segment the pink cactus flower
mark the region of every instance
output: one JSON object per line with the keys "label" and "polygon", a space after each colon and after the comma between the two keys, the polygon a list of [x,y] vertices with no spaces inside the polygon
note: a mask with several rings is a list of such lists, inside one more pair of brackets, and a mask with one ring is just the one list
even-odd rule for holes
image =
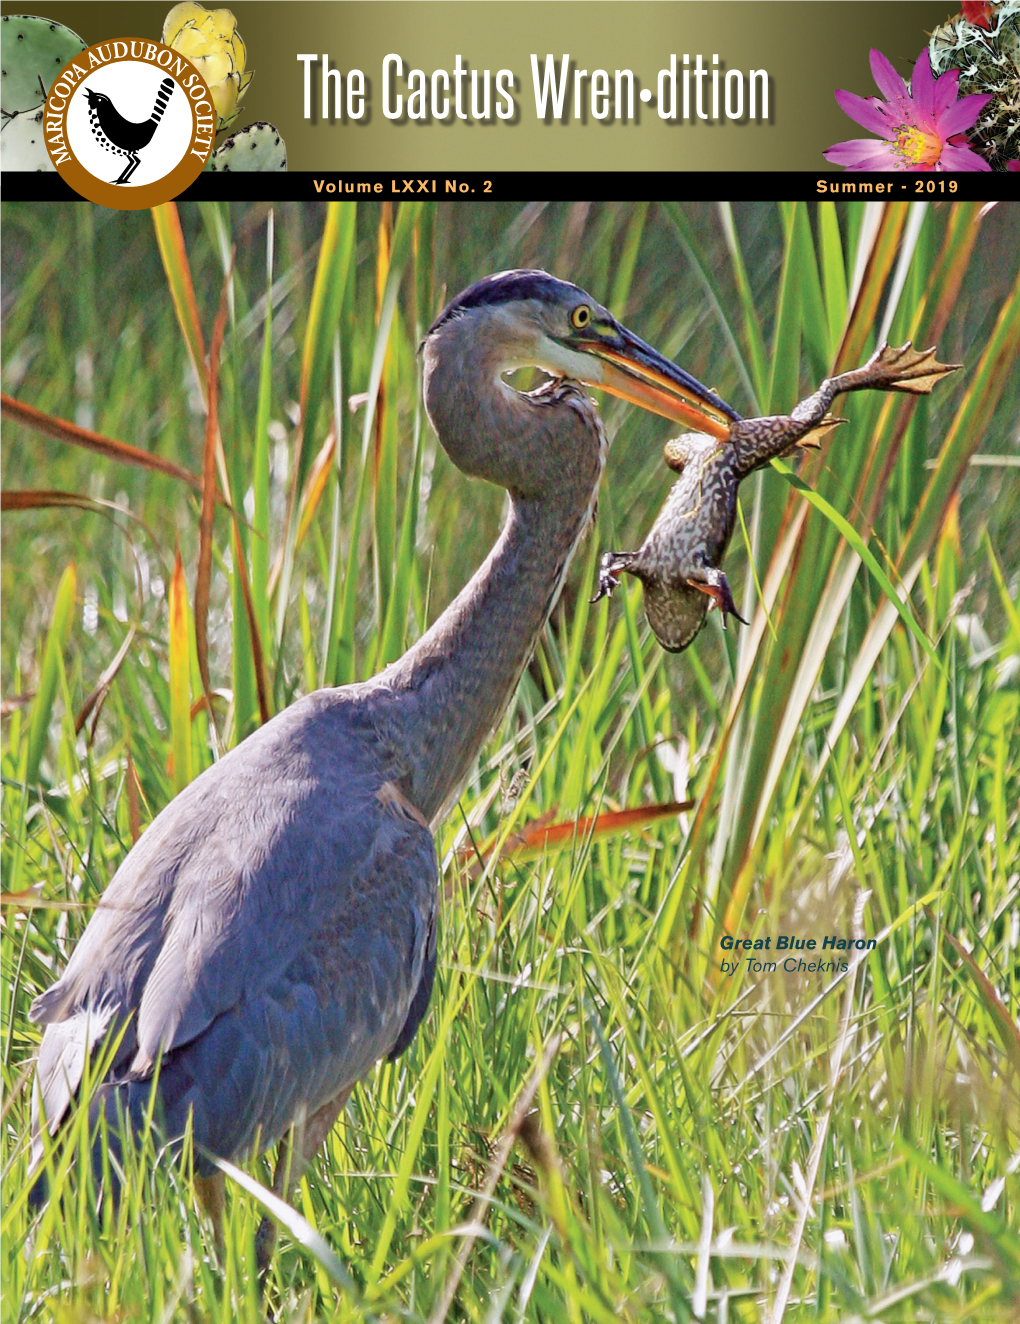
{"label": "pink cactus flower", "polygon": [[870,60],[874,80],[884,97],[862,97],[839,89],[834,94],[843,112],[881,138],[849,140],[835,145],[823,153],[828,160],[852,170],[953,171],[991,171],[989,163],[968,144],[964,131],[972,126],[991,96],[973,95],[958,98],[958,70],[949,70],[934,79],[927,49],[923,51],[914,66],[910,89],[881,51],[871,49]]}

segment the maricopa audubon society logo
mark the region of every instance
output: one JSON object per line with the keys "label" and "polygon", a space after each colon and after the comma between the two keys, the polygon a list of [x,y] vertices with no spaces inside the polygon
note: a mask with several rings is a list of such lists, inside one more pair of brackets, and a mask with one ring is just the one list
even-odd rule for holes
{"label": "maricopa audubon society logo", "polygon": [[136,209],[153,206],[176,196],[192,183],[209,159],[218,121],[209,89],[193,64],[164,44],[142,39],[117,39],[91,46],[72,59],[53,82],[45,103],[43,128],[46,147],[54,166],[71,187],[89,200],[111,208]]}

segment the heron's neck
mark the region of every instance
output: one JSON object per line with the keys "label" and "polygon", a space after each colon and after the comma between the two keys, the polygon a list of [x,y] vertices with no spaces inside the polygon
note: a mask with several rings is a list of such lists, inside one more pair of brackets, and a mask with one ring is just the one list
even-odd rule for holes
{"label": "heron's neck", "polygon": [[388,733],[406,770],[404,787],[409,799],[429,821],[436,819],[457,794],[480,747],[501,718],[559,594],[569,561],[590,519],[591,501],[572,510],[554,501],[513,501],[500,537],[480,569],[425,635],[399,660],[373,681],[393,699]]}

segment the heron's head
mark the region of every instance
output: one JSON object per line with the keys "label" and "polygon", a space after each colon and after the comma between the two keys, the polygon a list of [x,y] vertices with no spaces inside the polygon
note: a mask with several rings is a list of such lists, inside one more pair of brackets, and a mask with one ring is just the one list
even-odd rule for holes
{"label": "heron's head", "polygon": [[[730,424],[741,417],[720,398],[617,321],[610,312],[579,287],[537,270],[515,270],[488,276],[457,295],[431,327],[425,342],[436,353],[458,353],[450,341],[459,341],[459,352],[477,363],[481,357],[500,374],[520,367],[537,366],[548,372],[594,386],[661,415],[721,438],[728,436]],[[444,333],[456,329],[469,335],[448,337]]]}

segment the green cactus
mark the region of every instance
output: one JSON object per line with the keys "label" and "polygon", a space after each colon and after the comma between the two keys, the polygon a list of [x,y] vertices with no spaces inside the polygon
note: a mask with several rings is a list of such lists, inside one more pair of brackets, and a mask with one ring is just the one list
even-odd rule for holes
{"label": "green cactus", "polygon": [[1005,171],[1008,162],[1020,157],[1020,0],[1006,0],[992,7],[988,30],[975,25],[959,15],[936,28],[930,38],[929,53],[933,73],[937,76],[951,69],[959,70],[959,95],[990,94],[992,98],[981,113],[969,135],[977,148],[982,151],[994,169]]}
{"label": "green cactus", "polygon": [[0,170],[37,171],[55,171],[46,149],[43,131],[43,108],[39,106],[15,115],[4,115],[0,132]]}
{"label": "green cactus", "polygon": [[0,107],[5,118],[31,110],[42,104],[56,75],[76,55],[87,47],[81,38],[67,27],[44,18],[25,15],[4,15],[0,21]]}
{"label": "green cactus", "polygon": [[230,136],[212,154],[205,169],[216,172],[259,171],[287,171],[287,155],[285,143],[275,126],[267,122],[259,122],[247,126]]}

